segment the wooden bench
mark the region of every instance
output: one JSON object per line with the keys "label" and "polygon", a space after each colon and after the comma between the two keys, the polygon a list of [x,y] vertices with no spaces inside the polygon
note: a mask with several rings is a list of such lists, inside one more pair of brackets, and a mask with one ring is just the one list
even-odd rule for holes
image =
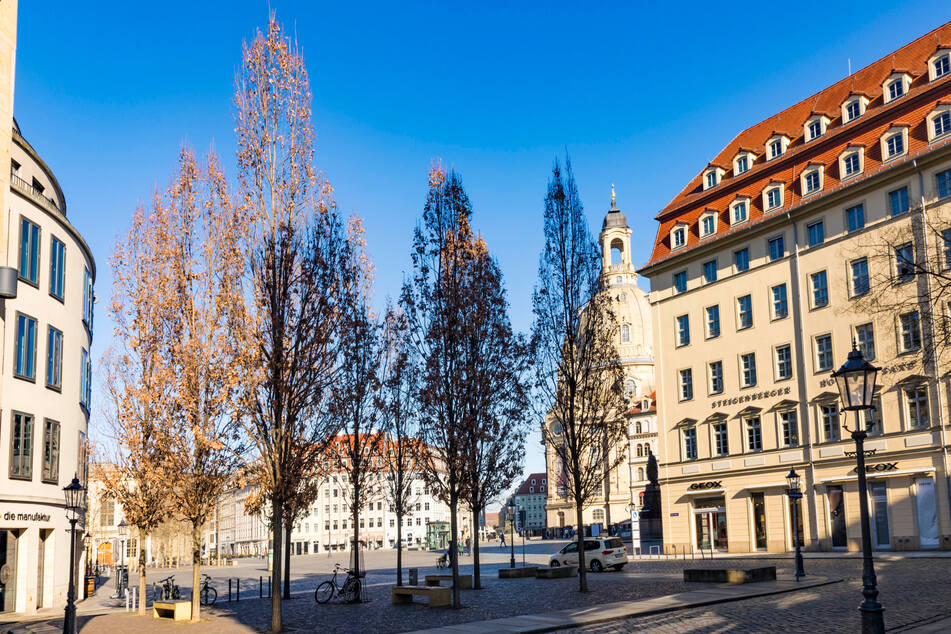
{"label": "wooden bench", "polygon": [[153,618],[171,618],[175,621],[183,620],[187,621],[191,619],[191,600],[160,600],[153,602]]}
{"label": "wooden bench", "polygon": [[[436,575],[425,575],[425,585],[432,587],[439,587],[442,581],[447,581],[451,584],[447,587],[452,587],[452,574],[438,574]],[[473,586],[473,576],[470,574],[459,574],[459,589],[471,589]]]}
{"label": "wooden bench", "polygon": [[450,604],[452,588],[440,586],[392,586],[392,603],[399,604],[412,603],[414,595],[422,595],[428,597],[428,607],[447,606]]}

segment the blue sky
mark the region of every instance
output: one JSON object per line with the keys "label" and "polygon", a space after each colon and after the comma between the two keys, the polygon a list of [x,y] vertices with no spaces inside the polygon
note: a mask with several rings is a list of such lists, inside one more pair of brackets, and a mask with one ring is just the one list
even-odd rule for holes
{"label": "blue sky", "polygon": [[[185,141],[201,153],[214,145],[233,176],[232,89],[243,42],[266,23],[268,6],[303,47],[312,83],[319,167],[334,185],[339,209],[364,217],[368,244],[377,267],[377,296],[396,295],[409,261],[410,234],[424,203],[428,165],[437,157],[460,172],[474,207],[474,224],[503,266],[515,328],[528,331],[541,235],[542,202],[553,159],[569,152],[594,235],[608,206],[611,182],[633,230],[633,261],[646,262],[655,232],[654,215],[739,131],[846,76],[850,60],[856,70],[951,19],[947,2],[799,3],[794,11],[779,3],[619,4],[597,3],[336,3],[279,1],[169,2],[20,2],[15,111],[23,133],[55,172],[66,194],[69,218],[88,240],[98,264],[95,355],[104,352],[113,334],[106,310],[112,289],[108,261],[117,236],[127,227],[132,210],[171,179],[179,146]],[[545,469],[537,433],[528,446],[527,472]]]}

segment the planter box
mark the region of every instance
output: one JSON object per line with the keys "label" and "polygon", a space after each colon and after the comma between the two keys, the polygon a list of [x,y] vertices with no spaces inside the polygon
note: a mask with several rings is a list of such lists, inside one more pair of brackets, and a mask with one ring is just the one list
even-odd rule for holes
{"label": "planter box", "polygon": [[499,568],[498,573],[499,578],[513,578],[536,577],[537,566],[523,566],[525,567],[507,568]]}
{"label": "planter box", "polygon": [[536,577],[539,578],[551,579],[556,578],[566,578],[576,576],[578,573],[578,566],[560,566],[558,567],[538,567],[536,570]]}
{"label": "planter box", "polygon": [[763,581],[776,580],[776,566],[741,569],[684,569],[683,574],[685,582],[744,583],[751,583]]}

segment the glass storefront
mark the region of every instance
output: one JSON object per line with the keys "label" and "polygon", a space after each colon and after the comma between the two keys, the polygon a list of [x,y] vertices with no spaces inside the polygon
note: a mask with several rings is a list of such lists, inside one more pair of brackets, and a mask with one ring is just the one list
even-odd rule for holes
{"label": "glass storefront", "polygon": [[16,553],[16,532],[8,530],[0,530],[0,612],[13,612],[15,607]]}
{"label": "glass storefront", "polygon": [[939,544],[937,516],[934,482],[933,478],[916,478],[915,483],[915,497],[920,548],[937,548]]}
{"label": "glass storefront", "polygon": [[886,483],[882,481],[871,481],[868,485],[872,506],[871,513],[871,520],[873,531],[873,541],[875,546],[880,549],[886,549],[891,547],[888,517],[888,508]]}
{"label": "glass storefront", "polygon": [[842,486],[829,486],[827,490],[829,509],[829,524],[831,528],[831,533],[832,547],[835,549],[847,549],[847,529],[844,505],[844,498]]}
{"label": "glass storefront", "polygon": [[755,542],[755,546],[757,550],[766,550],[767,546],[766,515],[764,492],[755,492],[751,494],[752,502]]}
{"label": "glass storefront", "polygon": [[710,498],[694,500],[694,507],[696,538],[696,547],[701,550],[727,550],[728,544],[725,502],[723,497]]}

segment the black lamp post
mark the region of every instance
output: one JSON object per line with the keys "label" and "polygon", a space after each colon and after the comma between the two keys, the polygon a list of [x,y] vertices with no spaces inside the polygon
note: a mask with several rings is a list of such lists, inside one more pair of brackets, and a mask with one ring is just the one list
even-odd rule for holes
{"label": "black lamp post", "polygon": [[788,485],[787,494],[791,501],[792,513],[792,527],[795,551],[795,577],[798,582],[804,576],[803,561],[799,536],[799,523],[798,512],[799,501],[803,496],[800,487],[800,477],[793,468],[786,477]]}
{"label": "black lamp post", "polygon": [[846,363],[832,374],[838,387],[844,410],[856,412],[856,425],[851,434],[856,446],[856,453],[863,554],[863,601],[859,608],[862,616],[862,634],[883,634],[885,630],[883,615],[884,609],[877,599],[878,594],[872,556],[866,471],[865,466],[864,444],[867,434],[859,420],[859,412],[874,408],[872,404],[877,374],[880,369],[868,363],[853,342],[853,350],[849,353]]}
{"label": "black lamp post", "polygon": [[75,526],[83,510],[82,505],[84,497],[84,487],[80,484],[78,477],[74,477],[69,485],[63,488],[65,497],[67,518],[70,524],[70,550],[68,591],[63,630],[64,634],[76,634],[76,612],[75,601],[76,597],[75,578]]}
{"label": "black lamp post", "polygon": [[516,506],[511,502],[507,507],[507,514],[510,519],[510,547],[511,549],[510,562],[511,569],[516,567],[514,551],[514,531]]}

